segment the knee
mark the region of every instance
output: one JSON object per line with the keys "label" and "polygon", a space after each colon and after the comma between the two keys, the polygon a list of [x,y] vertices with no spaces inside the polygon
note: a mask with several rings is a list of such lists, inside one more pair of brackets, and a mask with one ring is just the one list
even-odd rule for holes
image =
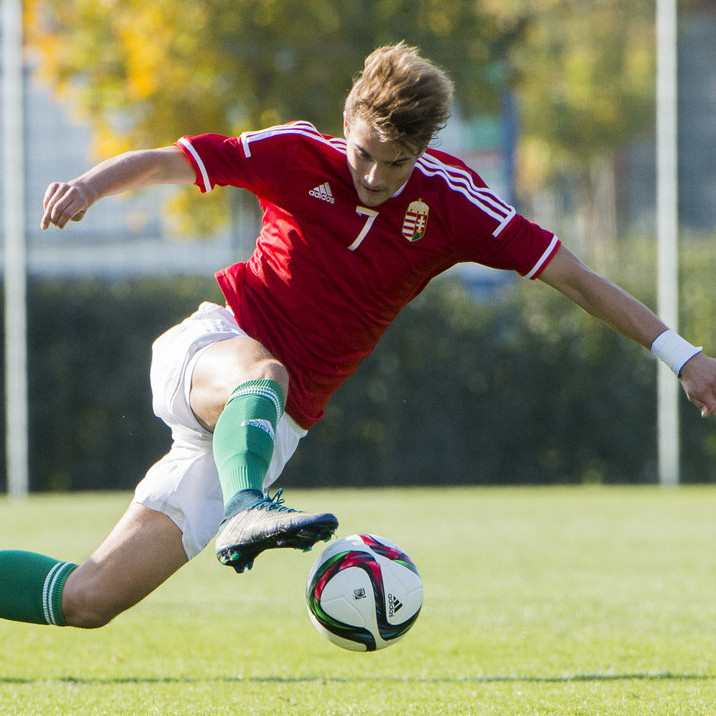
{"label": "knee", "polygon": [[214,396],[216,402],[214,406],[218,411],[222,410],[236,388],[246,382],[258,380],[271,380],[279,385],[285,398],[288,394],[289,384],[289,374],[283,363],[271,356],[266,356],[254,361],[250,367],[242,366],[240,370],[234,372],[228,368],[223,371],[214,373],[203,383],[203,387],[209,387],[209,394]]}
{"label": "knee", "polygon": [[246,338],[235,338],[219,341],[212,345],[202,354],[193,370],[192,381],[192,389],[205,390],[211,392],[224,392],[233,390],[236,386],[249,380],[268,379],[277,382],[284,391],[288,390],[289,375],[285,365],[275,357],[259,342]]}
{"label": "knee", "polygon": [[260,372],[259,379],[263,379],[272,380],[280,386],[285,396],[288,394],[289,382],[289,376],[286,367],[279,361],[273,358],[267,358],[257,367]]}
{"label": "knee", "polygon": [[[252,362],[250,366],[242,366],[236,365],[237,370],[231,370],[228,365],[224,371],[214,373],[208,378],[212,383],[210,394],[216,397],[215,409],[222,410],[236,388],[246,382],[258,380],[271,380],[279,385],[285,398],[288,394],[289,384],[289,374],[284,364],[270,355],[266,355]],[[206,387],[208,381],[204,383]]]}
{"label": "knee", "polygon": [[212,431],[232,392],[236,387],[248,381],[264,379],[276,382],[282,389],[284,397],[288,395],[289,383],[288,371],[283,363],[274,357],[258,342],[245,338],[235,338],[217,342],[208,348],[201,356],[193,370],[190,397],[191,408],[198,421],[205,429]]}

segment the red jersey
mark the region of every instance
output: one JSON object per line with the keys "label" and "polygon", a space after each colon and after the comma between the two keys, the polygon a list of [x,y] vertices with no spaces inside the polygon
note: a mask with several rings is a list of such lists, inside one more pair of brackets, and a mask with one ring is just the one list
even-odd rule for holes
{"label": "red jersey", "polygon": [[348,169],[345,140],[321,134],[309,123],[297,122],[229,138],[213,134],[182,138],[177,142],[193,165],[202,193],[224,185],[246,188],[257,196],[265,216],[252,258],[217,272],[218,283],[240,326],[286,366],[291,382],[285,411],[306,430],[321,418],[329,397],[370,353],[395,316],[435,276],[459,262],[477,262],[490,267],[513,270],[534,279],[555,253],[560,243],[553,234],[526,220],[487,188],[479,176],[458,159],[430,148],[418,161],[408,181],[395,195],[374,209],[361,206]]}

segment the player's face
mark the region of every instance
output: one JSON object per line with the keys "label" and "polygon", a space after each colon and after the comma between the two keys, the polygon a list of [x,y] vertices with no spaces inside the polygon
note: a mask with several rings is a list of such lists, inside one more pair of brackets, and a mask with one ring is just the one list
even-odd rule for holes
{"label": "player's face", "polygon": [[349,122],[344,118],[344,130],[347,141],[347,158],[349,168],[356,191],[362,204],[368,207],[378,206],[394,195],[409,179],[417,160],[423,152],[414,153],[400,143],[393,141],[387,142],[380,140],[371,127],[363,119],[355,118]]}

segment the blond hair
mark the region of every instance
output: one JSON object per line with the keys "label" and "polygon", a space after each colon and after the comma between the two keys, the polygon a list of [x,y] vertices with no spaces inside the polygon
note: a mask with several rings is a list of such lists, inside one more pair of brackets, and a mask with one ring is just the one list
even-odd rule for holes
{"label": "blond hair", "polygon": [[401,42],[396,45],[379,47],[366,58],[363,69],[354,82],[345,104],[345,115],[348,122],[359,117],[370,125],[382,141],[398,141],[412,150],[423,151],[449,119],[454,88],[452,82],[444,72],[429,61],[421,57],[417,48]]}

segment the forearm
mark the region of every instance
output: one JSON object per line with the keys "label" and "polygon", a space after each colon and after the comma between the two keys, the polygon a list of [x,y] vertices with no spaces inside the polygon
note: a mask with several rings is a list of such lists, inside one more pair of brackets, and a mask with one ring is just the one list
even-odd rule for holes
{"label": "forearm", "polygon": [[181,150],[175,147],[165,147],[158,149],[128,152],[102,162],[76,178],[65,182],[55,182],[49,185],[44,198],[44,211],[40,228],[47,229],[52,223],[62,229],[70,221],[79,221],[90,207],[103,197],[155,184],[193,183],[195,177],[193,169]]}
{"label": "forearm", "polygon": [[[193,172],[182,156],[181,165],[176,163],[177,151],[174,147],[160,149],[131,151],[102,162],[68,183],[85,185],[90,190],[93,203],[103,197],[156,184],[182,183],[193,179]],[[177,166],[184,170],[186,164],[187,172],[177,172]]]}
{"label": "forearm", "polygon": [[573,300],[589,314],[601,320],[619,333],[649,349],[656,338],[669,328],[649,308],[619,287],[593,273],[583,291],[574,293]]}
{"label": "forearm", "polygon": [[702,353],[700,348],[692,346],[671,331],[652,311],[626,292],[588,269],[563,247],[560,247],[539,278],[561,292],[587,311],[627,337],[650,349],[655,340],[659,339],[652,352],[669,366],[680,377],[682,385],[689,398],[700,410],[703,417],[716,412],[716,361]]}
{"label": "forearm", "polygon": [[666,325],[647,307],[624,290],[590,270],[577,261],[571,254],[555,256],[560,262],[555,267],[548,266],[541,278],[546,283],[557,289],[591,315],[599,319],[621,334],[633,340],[648,349],[656,338],[667,329]]}

